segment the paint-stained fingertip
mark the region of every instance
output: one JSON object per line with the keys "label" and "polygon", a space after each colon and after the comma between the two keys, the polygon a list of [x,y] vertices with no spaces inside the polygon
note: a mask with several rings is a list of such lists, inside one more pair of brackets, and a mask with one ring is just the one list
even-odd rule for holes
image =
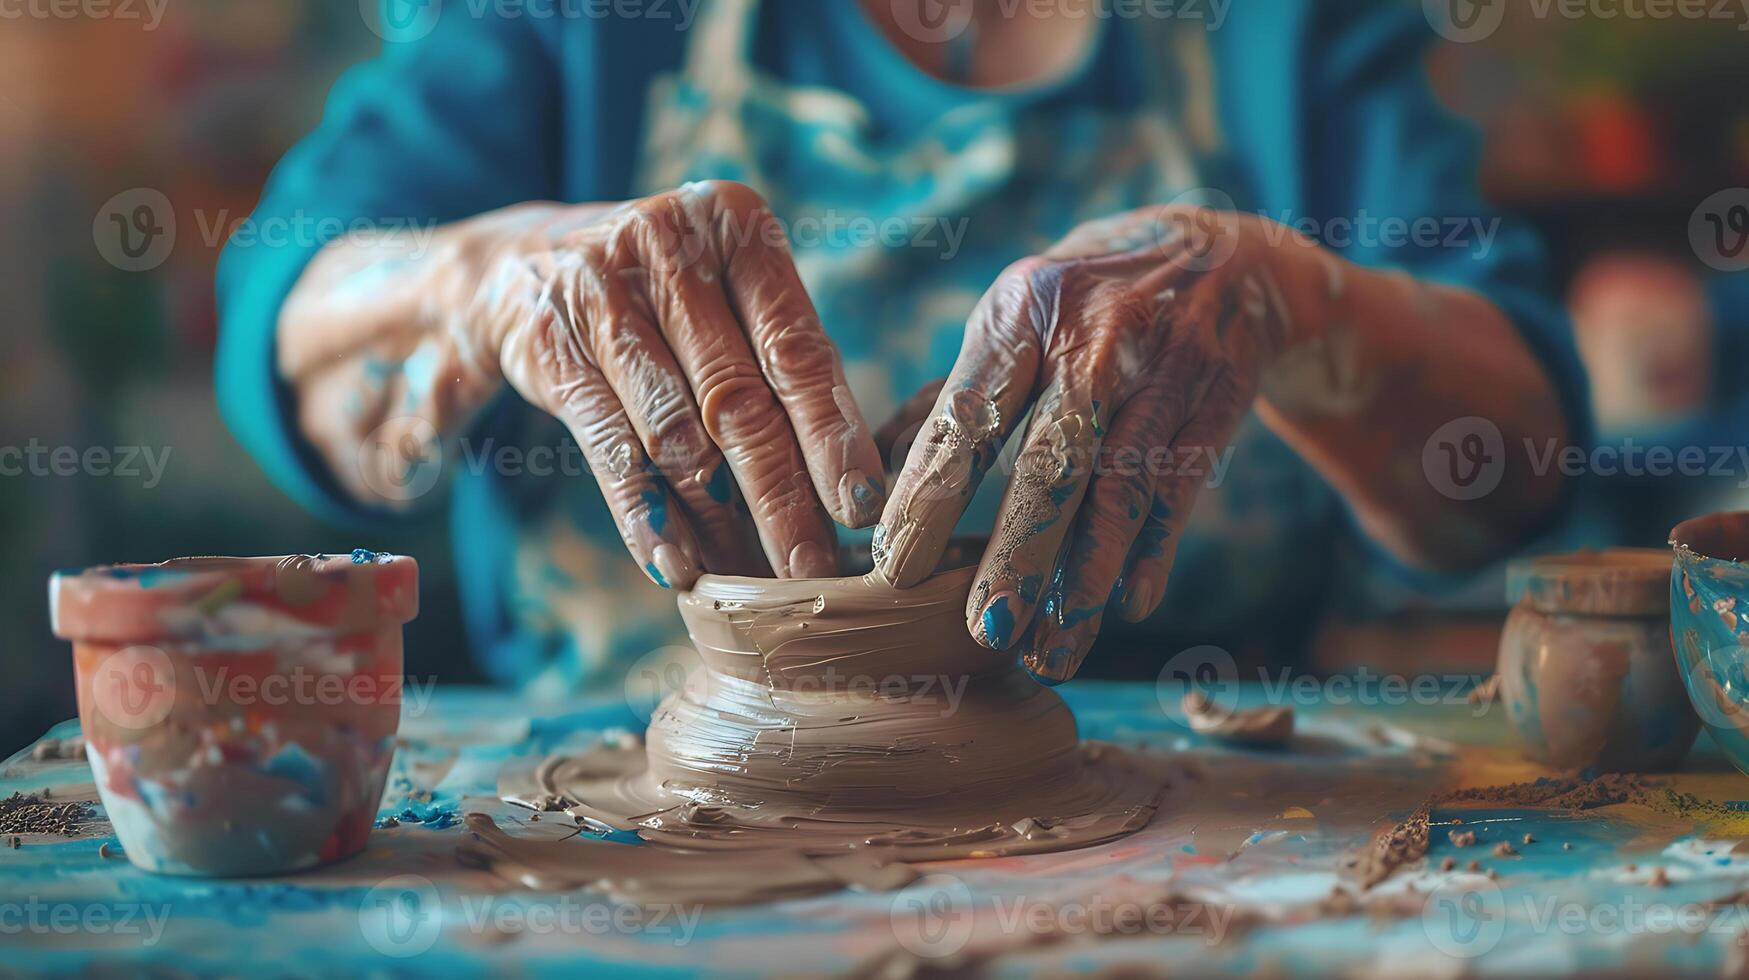
{"label": "paint-stained fingertip", "polygon": [[920,532],[916,524],[908,521],[896,522],[889,521],[877,525],[873,534],[872,545],[875,572],[884,583],[894,588],[903,589],[912,588],[929,576],[933,564],[917,560],[917,548]]}
{"label": "paint-stained fingertip", "polygon": [[878,480],[870,478],[862,469],[854,469],[844,475],[839,482],[836,520],[848,527],[855,528],[868,527],[878,521],[886,501],[885,486]]}
{"label": "paint-stained fingertip", "polygon": [[691,589],[701,573],[697,565],[679,548],[671,544],[661,544],[655,548],[644,570],[653,582],[664,589]]}
{"label": "paint-stained fingertip", "polygon": [[1073,679],[1086,655],[1075,647],[1055,646],[1049,649],[1028,651],[1022,658],[1022,663],[1027,672],[1042,684],[1054,687]]}
{"label": "paint-stained fingertip", "polygon": [[1147,619],[1155,610],[1161,599],[1160,589],[1144,577],[1135,577],[1126,581],[1123,592],[1116,602],[1116,610],[1120,618],[1129,623],[1139,623]]}
{"label": "paint-stained fingertip", "polygon": [[992,595],[968,622],[972,637],[983,646],[996,651],[1006,650],[1012,644],[1020,606],[1020,598],[1012,592],[1004,590]]}

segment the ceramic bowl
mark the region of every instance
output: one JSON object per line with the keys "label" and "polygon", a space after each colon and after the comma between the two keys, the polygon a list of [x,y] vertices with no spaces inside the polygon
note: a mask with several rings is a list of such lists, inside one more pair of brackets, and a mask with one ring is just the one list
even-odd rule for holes
{"label": "ceramic bowl", "polygon": [[1672,631],[1676,658],[1690,700],[1712,738],[1739,769],[1749,774],[1749,637],[1749,553],[1749,512],[1716,514],[1682,523],[1671,532],[1671,543],[1676,555],[1672,579]]}

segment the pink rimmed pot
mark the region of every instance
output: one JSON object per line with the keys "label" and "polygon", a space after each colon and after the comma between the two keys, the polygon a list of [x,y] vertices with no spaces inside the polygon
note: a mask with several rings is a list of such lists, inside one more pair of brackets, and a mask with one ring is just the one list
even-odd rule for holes
{"label": "pink rimmed pot", "polygon": [[99,794],[126,854],[136,866],[158,873],[209,876],[255,875],[303,870],[349,857],[363,848],[378,810],[394,749],[404,677],[402,627],[417,614],[417,563],[411,558],[361,551],[346,555],[179,559],[153,565],[115,565],[55,574],[49,588],[55,635],[73,642],[79,716]]}

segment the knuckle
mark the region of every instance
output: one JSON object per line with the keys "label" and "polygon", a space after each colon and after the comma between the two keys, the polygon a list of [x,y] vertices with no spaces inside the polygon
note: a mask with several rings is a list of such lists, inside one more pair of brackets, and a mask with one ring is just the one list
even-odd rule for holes
{"label": "knuckle", "polygon": [[761,344],[762,359],[772,377],[804,382],[832,379],[836,373],[837,353],[834,346],[824,333],[816,319],[810,317],[793,320],[769,332]]}
{"label": "knuckle", "polygon": [[[805,532],[808,523],[782,515],[812,514],[815,509],[813,489],[807,473],[799,467],[799,460],[795,466],[770,465],[752,468],[755,472],[749,495],[755,513],[763,515],[768,519],[777,520],[786,530],[792,528],[799,534]],[[782,463],[782,454],[770,453],[770,463]]]}
{"label": "knuckle", "polygon": [[745,216],[768,210],[768,205],[764,197],[752,187],[742,182],[731,180],[712,180],[699,185],[700,190],[711,200],[717,210]]}
{"label": "knuckle", "polygon": [[736,443],[769,429],[778,419],[777,405],[763,377],[754,366],[738,361],[727,361],[701,374],[697,389],[700,409],[706,430],[719,445]]}

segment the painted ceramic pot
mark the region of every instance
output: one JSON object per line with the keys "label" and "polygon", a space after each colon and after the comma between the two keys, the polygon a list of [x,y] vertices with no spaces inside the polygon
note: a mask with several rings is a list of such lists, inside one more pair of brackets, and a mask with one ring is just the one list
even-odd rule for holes
{"label": "painted ceramic pot", "polygon": [[73,642],[80,720],[99,793],[129,860],[145,870],[170,874],[229,876],[291,872],[342,859],[363,849],[382,797],[399,719],[403,673],[402,627],[417,613],[417,565],[412,558],[358,552],[351,555],[180,559],[153,565],[116,565],[55,574],[49,586],[55,634]]}
{"label": "painted ceramic pot", "polygon": [[1739,769],[1749,774],[1749,618],[1749,564],[1749,513],[1722,513],[1685,522],[1672,530],[1671,543],[1676,555],[1670,590],[1676,659],[1694,709],[1714,740]]}
{"label": "painted ceramic pot", "polygon": [[1697,720],[1686,705],[1680,676],[1672,659],[1668,593],[1671,560],[1667,552],[1650,549],[1613,549],[1539,558],[1512,567],[1508,597],[1516,601],[1503,632],[1498,668],[1502,702],[1526,756],[1556,768],[1619,771],[1666,770],[1681,764],[1698,732]]}

